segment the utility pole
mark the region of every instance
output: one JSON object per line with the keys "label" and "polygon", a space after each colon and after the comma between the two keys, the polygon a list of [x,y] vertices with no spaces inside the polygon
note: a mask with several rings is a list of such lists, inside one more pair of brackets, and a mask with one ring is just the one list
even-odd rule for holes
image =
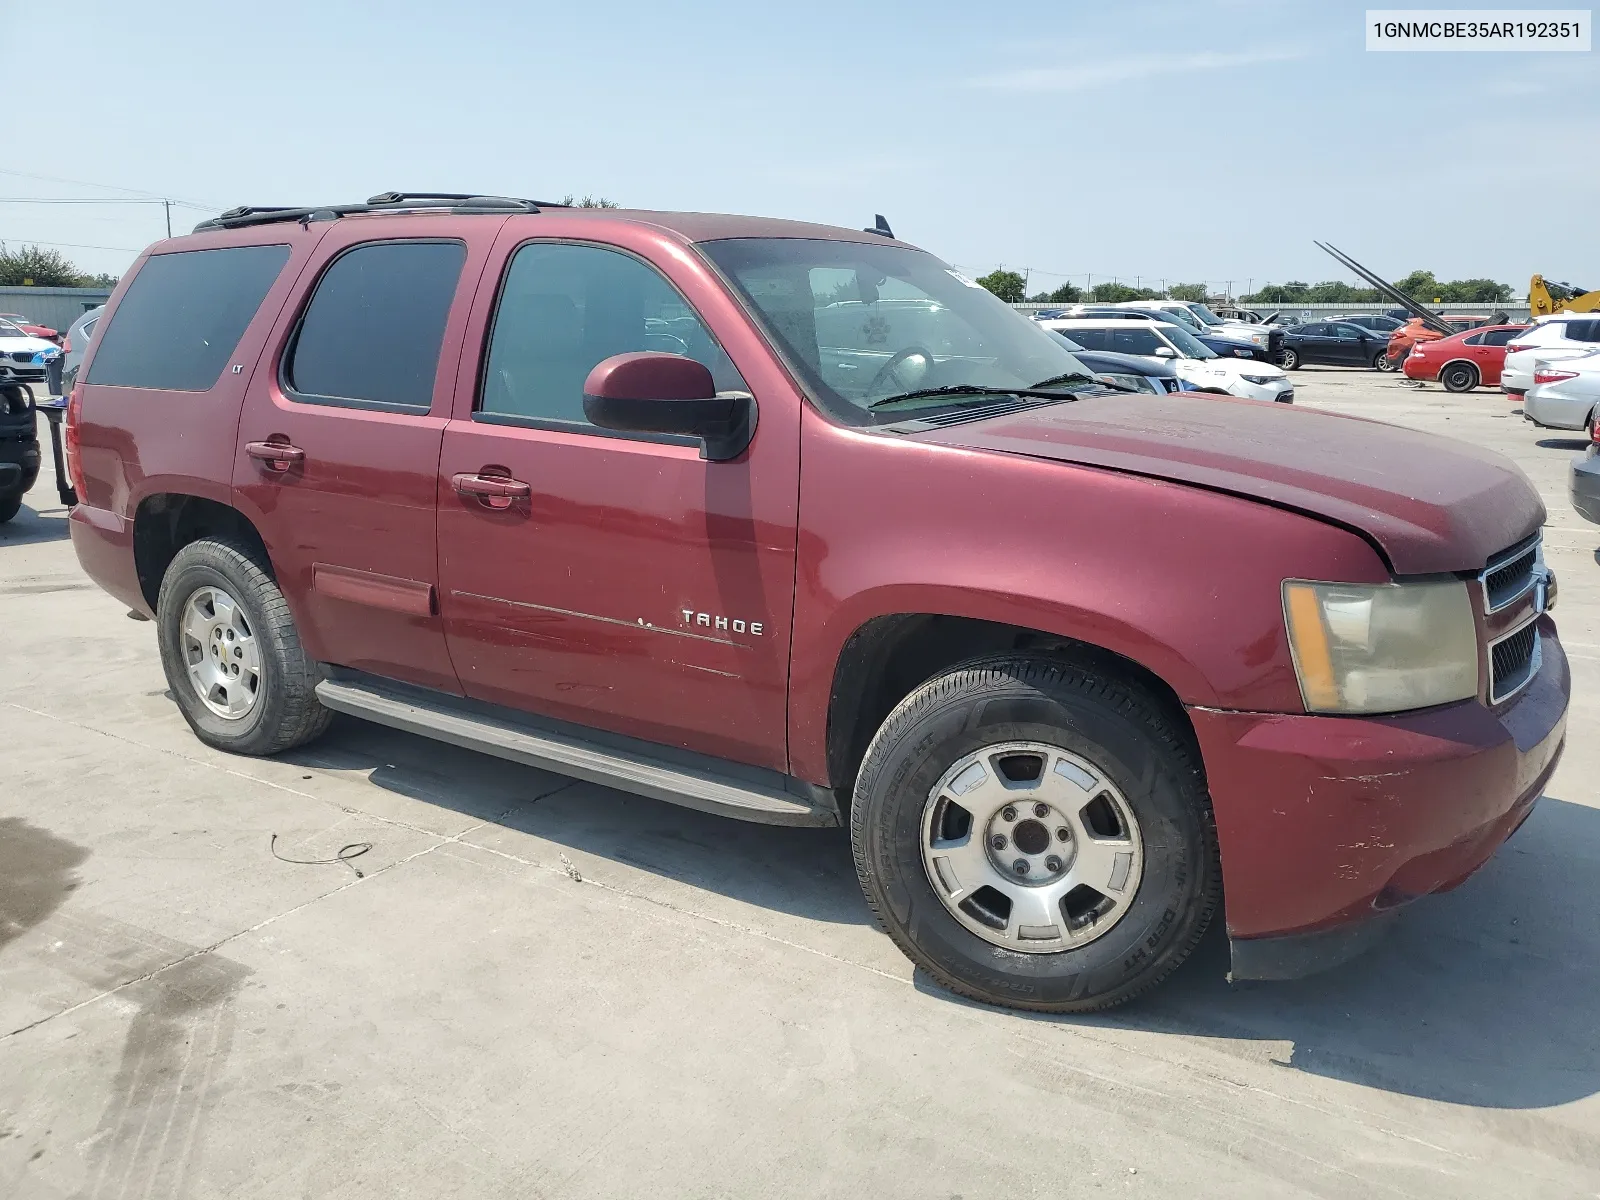
{"label": "utility pole", "polygon": [[164,206],[166,222],[166,231],[168,239],[172,238],[171,215],[171,201],[164,198],[162,202]]}

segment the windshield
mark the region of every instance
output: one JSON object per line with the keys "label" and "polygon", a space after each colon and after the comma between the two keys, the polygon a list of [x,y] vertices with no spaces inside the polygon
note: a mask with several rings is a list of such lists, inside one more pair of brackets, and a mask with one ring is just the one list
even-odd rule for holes
{"label": "windshield", "polygon": [[1185,357],[1197,359],[1211,359],[1219,356],[1186,330],[1176,326],[1163,326],[1161,331]]}
{"label": "windshield", "polygon": [[1204,325],[1211,326],[1225,324],[1206,305],[1196,302],[1187,304],[1186,308]]}
{"label": "windshield", "polygon": [[28,336],[23,330],[12,324],[8,321],[0,321],[0,337],[24,337]]}
{"label": "windshield", "polygon": [[868,407],[894,396],[937,388],[1024,388],[1070,376],[1093,376],[1060,339],[930,254],[900,246],[817,239],[750,238],[709,241],[698,245],[742,295],[766,331],[821,404],[840,419],[860,425],[904,420],[908,413],[993,402],[993,396],[936,395],[896,403],[871,413]]}
{"label": "windshield", "polygon": [[1158,309],[1154,310],[1144,310],[1150,312],[1165,323],[1178,325],[1193,332],[1199,332],[1203,327],[1196,317],[1184,309]]}

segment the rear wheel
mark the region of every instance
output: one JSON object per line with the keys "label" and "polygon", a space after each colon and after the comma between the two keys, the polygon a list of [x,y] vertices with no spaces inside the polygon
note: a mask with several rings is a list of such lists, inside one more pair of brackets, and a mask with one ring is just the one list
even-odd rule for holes
{"label": "rear wheel", "polygon": [[1214,826],[1198,757],[1188,732],[1141,688],[1100,669],[1053,659],[1006,656],[969,663],[930,680],[896,707],[869,746],[859,774],[852,809],[852,843],[863,891],[883,926],[907,956],[953,992],[998,1005],[1051,1012],[1088,1011],[1122,1003],[1160,982],[1188,956],[1213,915],[1220,889]]}
{"label": "rear wheel", "polygon": [[23,494],[19,492],[8,496],[0,496],[0,524],[4,524],[14,519],[20,510],[22,504]]}
{"label": "rear wheel", "polygon": [[1399,365],[1398,361],[1389,358],[1386,350],[1380,350],[1374,357],[1371,364],[1373,368],[1381,372],[1389,372],[1395,370]]}
{"label": "rear wheel", "polygon": [[1479,383],[1479,374],[1476,368],[1470,364],[1462,363],[1451,363],[1440,374],[1440,382],[1447,391],[1454,393],[1462,393],[1472,391]]}
{"label": "rear wheel", "polygon": [[1286,370],[1294,370],[1299,368],[1301,364],[1301,359],[1298,351],[1292,348],[1285,348],[1279,352],[1279,365]]}
{"label": "rear wheel", "polygon": [[274,754],[311,740],[325,731],[332,717],[314,695],[319,672],[304,652],[283,594],[263,566],[246,549],[223,539],[201,539],[186,546],[177,553],[164,576],[157,607],[157,630],[163,666],[171,692],[194,733],[207,744],[235,753],[258,755]]}

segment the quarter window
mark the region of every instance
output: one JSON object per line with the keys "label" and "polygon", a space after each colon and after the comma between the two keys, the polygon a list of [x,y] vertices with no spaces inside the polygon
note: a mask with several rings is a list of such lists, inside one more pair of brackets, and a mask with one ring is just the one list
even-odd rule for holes
{"label": "quarter window", "polygon": [[215,385],[244,332],[291,255],[287,245],[254,245],[156,255],[149,258],[129,285],[97,347],[88,383],[179,391],[208,391]]}
{"label": "quarter window", "polygon": [[445,324],[465,258],[465,246],[458,242],[404,241],[361,245],[340,255],[324,273],[303,316],[284,371],[287,387],[302,401],[350,404],[363,407],[425,409],[431,405]]}
{"label": "quarter window", "polygon": [[628,254],[596,246],[536,242],[521,247],[511,261],[498,303],[484,373],[479,411],[487,415],[588,426],[583,410],[583,385],[591,369],[605,359],[621,353],[652,351],[689,356],[709,368],[718,391],[747,391],[737,369],[689,304],[655,269]]}

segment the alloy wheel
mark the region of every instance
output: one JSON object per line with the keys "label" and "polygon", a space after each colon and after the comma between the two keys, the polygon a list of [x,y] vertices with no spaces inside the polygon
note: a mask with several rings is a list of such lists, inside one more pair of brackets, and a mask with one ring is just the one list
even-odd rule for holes
{"label": "alloy wheel", "polygon": [[191,685],[210,711],[227,720],[238,720],[247,716],[256,704],[261,688],[261,655],[253,628],[241,606],[226,592],[212,585],[195,590],[184,604],[179,629],[183,659]]}
{"label": "alloy wheel", "polygon": [[1057,746],[1031,741],[990,745],[963,757],[946,772],[929,794],[923,814],[920,845],[927,878],[947,910],[970,932],[999,947],[1029,953],[1048,953],[1077,948],[1107,933],[1127,913],[1143,877],[1143,840],[1131,806],[1102,770],[1084,758]]}

